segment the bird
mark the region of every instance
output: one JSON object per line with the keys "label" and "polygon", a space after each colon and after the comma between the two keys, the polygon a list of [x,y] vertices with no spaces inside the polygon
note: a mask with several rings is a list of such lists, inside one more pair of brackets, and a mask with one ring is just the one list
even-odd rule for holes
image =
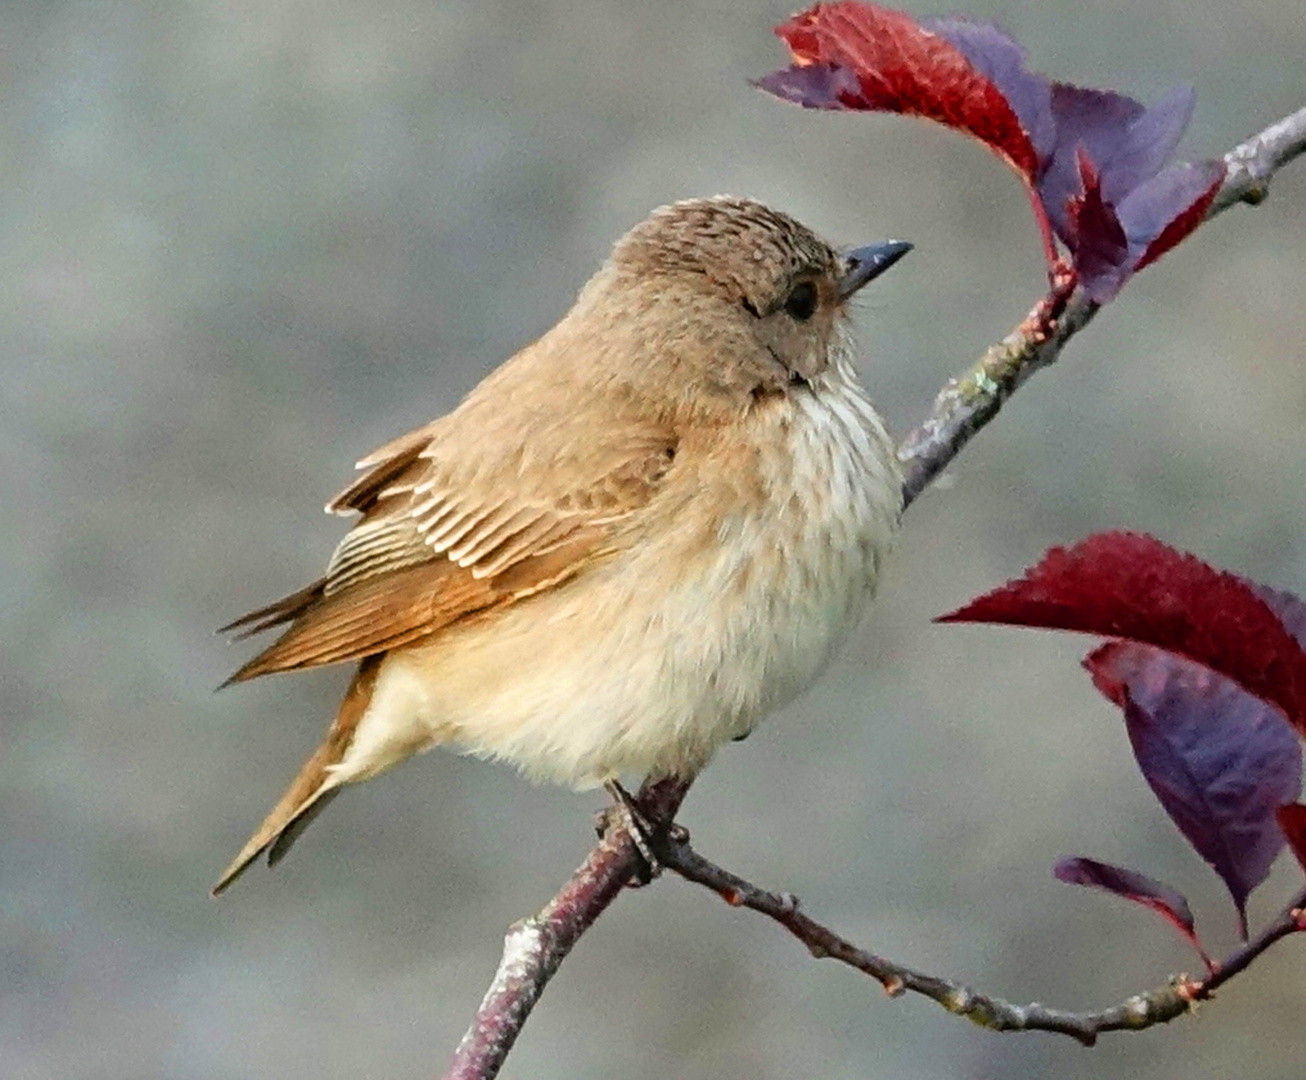
{"label": "bird", "polygon": [[317,581],[222,628],[242,636],[286,628],[223,685],[328,664],[354,664],[354,673],[325,739],[212,889],[221,894],[261,853],[275,866],[310,822],[343,790],[436,745],[509,763],[536,781],[619,792],[622,775],[694,778],[720,747],[811,686],[870,598],[900,527],[903,476],[892,437],[856,376],[849,313],[851,297],[912,249],[902,240],[840,250],[788,215],[752,199],[724,195],[664,205],[621,237],[560,322],[488,375],[453,411],[384,445],[357,463],[358,478],[326,506],[329,513],[358,516]]}

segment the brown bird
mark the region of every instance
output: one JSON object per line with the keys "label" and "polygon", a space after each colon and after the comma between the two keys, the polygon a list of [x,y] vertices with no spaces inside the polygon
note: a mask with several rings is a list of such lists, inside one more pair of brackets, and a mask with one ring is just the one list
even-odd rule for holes
{"label": "brown bird", "polygon": [[840,253],[792,218],[754,201],[724,196],[664,206],[623,237],[559,324],[484,379],[453,412],[380,448],[357,464],[364,474],[327,506],[329,512],[360,515],[317,582],[226,627],[250,634],[289,623],[283,634],[228,681],[345,661],[359,665],[325,741],[213,888],[222,891],[263,851],[276,864],[311,819],[342,789],[438,744],[513,763],[531,777],[581,788],[614,783],[621,774],[694,776],[721,746],[811,684],[870,595],[899,524],[902,480],[893,442],[855,375],[846,318],[849,298],[911,248],[895,241]]}

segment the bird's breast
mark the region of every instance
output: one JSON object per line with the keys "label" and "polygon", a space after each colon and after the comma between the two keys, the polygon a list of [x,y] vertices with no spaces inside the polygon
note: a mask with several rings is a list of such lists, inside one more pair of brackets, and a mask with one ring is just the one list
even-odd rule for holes
{"label": "bird's breast", "polygon": [[760,715],[790,700],[813,682],[873,593],[883,559],[896,537],[901,506],[901,475],[893,445],[872,405],[845,371],[836,370],[815,385],[794,392],[753,426],[743,459],[720,470],[716,483],[738,492],[734,507],[718,520],[715,548],[699,561],[697,621],[718,648],[715,679],[722,700],[713,704],[732,720],[731,736],[749,728]]}
{"label": "bird's breast", "polygon": [[723,744],[811,685],[874,589],[882,559],[893,541],[901,506],[901,477],[891,441],[866,397],[837,368],[815,385],[760,408],[714,448],[683,448],[665,494],[652,502],[621,552],[566,585],[386,661],[397,677],[405,670],[422,689],[421,711],[434,741],[454,741],[473,753],[506,759],[537,778],[585,788],[622,774],[693,774]]}

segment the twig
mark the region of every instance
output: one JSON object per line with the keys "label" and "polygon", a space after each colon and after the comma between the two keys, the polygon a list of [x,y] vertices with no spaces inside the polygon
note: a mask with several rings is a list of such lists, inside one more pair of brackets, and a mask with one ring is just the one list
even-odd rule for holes
{"label": "twig", "polygon": [[1306,151],[1306,106],[1273,124],[1224,155],[1226,178],[1207,213],[1207,221],[1239,201],[1257,206],[1268,195],[1268,181],[1280,168]]}
{"label": "twig", "polygon": [[[542,991],[579,937],[590,927],[639,871],[641,857],[623,825],[615,824],[609,828],[584,863],[540,913],[514,924],[506,935],[502,959],[475,1018],[458,1047],[444,1080],[479,1080],[496,1076]],[[643,786],[637,799],[646,820],[670,825],[688,789],[688,782],[665,780]]]}
{"label": "twig", "polygon": [[961,377],[950,379],[936,397],[930,416],[908,434],[897,451],[905,467],[904,507],[909,506],[983,426],[994,418],[1008,398],[1036,371],[1056,361],[1066,341],[1090,322],[1099,306],[1074,289],[1075,281],[1068,275],[1054,284],[1048,295],[1041,299],[1018,326],[988,350]]}
{"label": "twig", "polygon": [[473,1024],[460,1043],[447,1077],[462,1080],[496,1075],[541,992],[576,941],[618,895],[626,879],[607,871],[620,861],[630,838],[615,832],[605,836],[560,892],[537,914],[513,925],[506,936],[502,959]]}
{"label": "twig", "polygon": [[[516,925],[507,937],[501,966],[446,1075],[449,1080],[488,1080],[496,1076],[540,993],[576,941],[597,919],[639,868],[639,855],[625,828],[614,824],[575,875],[537,916]],[[1091,321],[1098,308],[1062,279],[1017,328],[939,393],[929,417],[906,437],[898,453],[906,466],[905,503],[909,506],[1032,373],[1055,362],[1066,342]],[[1285,916],[1227,960],[1224,968],[1203,982],[1187,982],[1140,995],[1114,1008],[1088,1017],[1035,1006],[1016,1006],[981,995],[948,981],[911,972],[842,943],[848,954],[881,964],[891,993],[917,989],[955,1011],[997,1030],[1058,1030],[1090,1042],[1082,1023],[1097,1020],[1095,1032],[1149,1026],[1187,1010],[1191,1001],[1208,995],[1278,939],[1299,928],[1299,918],[1284,925]],[[1258,203],[1264,199],[1273,173],[1306,150],[1306,111],[1304,107],[1224,155],[1228,173],[1208,212],[1207,220],[1238,202]],[[643,787],[638,798],[645,817],[667,829],[689,789],[690,781],[663,780]],[[841,940],[813,923],[832,942]],[[805,920],[795,909],[789,918]],[[920,983],[909,986],[907,974]],[[742,887],[748,884],[727,874]]]}
{"label": "twig", "polygon": [[1168,1022],[1189,1011],[1195,1002],[1212,996],[1216,988],[1246,968],[1259,955],[1283,937],[1306,929],[1302,909],[1306,904],[1306,889],[1260,934],[1233,952],[1203,980],[1178,975],[1164,986],[1137,994],[1118,1004],[1096,1012],[1079,1013],[1046,1007],[1038,1003],[1016,1004],[978,992],[958,982],[920,972],[861,949],[801,912],[796,896],[768,892],[719,867],[695,852],[688,842],[667,838],[656,851],[664,866],[688,880],[713,890],[733,907],[745,907],[766,915],[790,931],[816,958],[833,958],[877,979],[891,998],[910,992],[926,996],[948,1010],[994,1031],[1041,1031],[1065,1034],[1090,1047],[1103,1032],[1141,1029]]}

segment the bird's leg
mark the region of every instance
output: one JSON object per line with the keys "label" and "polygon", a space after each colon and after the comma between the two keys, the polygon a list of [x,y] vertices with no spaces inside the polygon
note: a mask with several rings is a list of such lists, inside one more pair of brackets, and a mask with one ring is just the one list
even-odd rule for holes
{"label": "bird's leg", "polygon": [[636,874],[627,884],[631,887],[647,885],[660,874],[663,868],[652,849],[652,836],[654,828],[641,811],[634,797],[617,780],[609,780],[604,783],[605,789],[614,800],[612,805],[599,813],[597,825],[600,836],[616,821],[625,826],[639,854],[642,864]]}

